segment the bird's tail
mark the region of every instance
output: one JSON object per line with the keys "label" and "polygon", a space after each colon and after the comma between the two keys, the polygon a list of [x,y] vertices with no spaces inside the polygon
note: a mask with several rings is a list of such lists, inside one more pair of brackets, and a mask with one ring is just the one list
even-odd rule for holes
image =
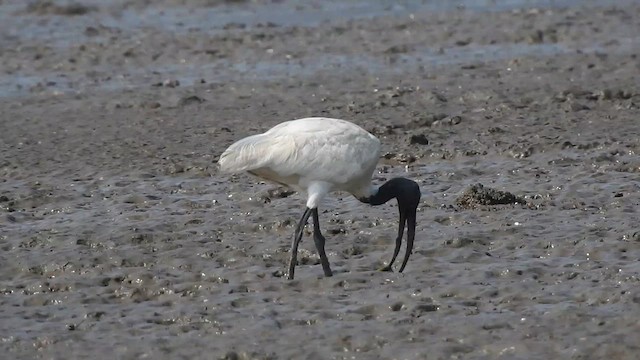
{"label": "bird's tail", "polygon": [[275,149],[282,148],[276,144],[279,140],[272,137],[267,137],[262,134],[258,134],[241,139],[233,144],[223,152],[218,161],[220,171],[227,173],[237,173],[245,171],[249,171],[263,167],[268,165],[273,158]]}

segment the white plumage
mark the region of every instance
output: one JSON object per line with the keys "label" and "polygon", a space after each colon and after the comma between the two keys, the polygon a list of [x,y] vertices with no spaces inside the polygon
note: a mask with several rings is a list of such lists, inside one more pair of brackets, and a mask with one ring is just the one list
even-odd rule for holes
{"label": "white plumage", "polygon": [[317,117],[312,117],[280,123],[264,133],[247,137],[231,145],[221,156],[219,160],[220,169],[224,172],[235,173],[246,171],[259,177],[288,186],[298,191],[307,191],[309,196],[307,207],[312,209],[317,207],[324,196],[331,191],[346,191],[359,198],[371,196],[371,178],[379,159],[380,151],[380,141],[374,136],[355,124],[343,120]]}
{"label": "white plumage", "polygon": [[223,152],[218,162],[221,171],[231,173],[247,172],[262,178],[285,185],[299,191],[307,191],[306,209],[297,226],[291,248],[291,256],[289,264],[289,278],[293,280],[298,246],[302,236],[302,229],[313,214],[314,226],[313,237],[326,276],[333,276],[324,248],[325,239],[320,230],[318,216],[318,207],[324,197],[331,191],[345,191],[351,193],[362,202],[372,205],[380,205],[393,198],[397,198],[400,215],[398,235],[393,256],[385,270],[390,270],[399,251],[405,225],[407,225],[407,249],[400,271],[404,269],[412,250],[415,233],[416,211],[420,196],[419,186],[413,181],[402,178],[391,179],[380,187],[371,186],[371,178],[379,159],[381,145],[377,138],[360,127],[345,120],[317,117],[313,117],[284,122],[261,134],[250,136],[236,142]]}

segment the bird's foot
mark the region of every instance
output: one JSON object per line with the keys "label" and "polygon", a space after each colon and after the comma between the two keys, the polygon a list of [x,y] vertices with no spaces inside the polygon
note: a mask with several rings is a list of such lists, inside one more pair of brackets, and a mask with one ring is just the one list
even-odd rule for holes
{"label": "bird's foot", "polygon": [[289,280],[293,280],[294,278],[294,272],[293,270],[289,270],[286,275],[287,275],[287,279]]}
{"label": "bird's foot", "polygon": [[383,267],[377,270],[380,271],[389,272],[393,272],[391,265],[387,265]]}

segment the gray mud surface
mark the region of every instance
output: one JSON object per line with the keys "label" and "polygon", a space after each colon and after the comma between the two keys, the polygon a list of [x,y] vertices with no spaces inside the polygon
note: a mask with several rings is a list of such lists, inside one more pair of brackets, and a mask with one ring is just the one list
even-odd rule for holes
{"label": "gray mud surface", "polygon": [[[0,2],[0,351],[10,359],[301,359],[636,359],[640,351],[640,157],[640,58],[640,1],[462,1],[458,7],[443,1],[366,2],[161,0],[160,1]],[[345,193],[328,198],[320,215],[335,276],[324,279],[311,237],[303,238],[295,281],[283,278],[294,225],[303,210],[304,194],[293,194],[245,175],[218,175],[215,163],[220,153],[236,139],[265,130],[282,121],[309,116],[328,116],[353,120],[382,139],[384,155],[374,179],[377,184],[394,176],[408,176],[422,185],[415,250],[404,274],[377,271],[391,256],[397,221],[396,205],[368,207]],[[477,183],[525,199],[514,203],[460,207],[455,201]]]}

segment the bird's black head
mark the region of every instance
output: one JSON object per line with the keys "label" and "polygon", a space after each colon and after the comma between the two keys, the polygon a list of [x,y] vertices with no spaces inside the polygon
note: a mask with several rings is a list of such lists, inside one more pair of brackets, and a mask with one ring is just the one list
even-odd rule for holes
{"label": "bird's black head", "polygon": [[378,188],[378,192],[369,198],[360,200],[374,206],[383,204],[393,198],[397,198],[399,213],[399,227],[394,254],[388,266],[383,269],[387,270],[391,270],[391,266],[398,254],[402,239],[405,223],[407,228],[407,248],[403,262],[399,271],[403,271],[412,252],[415,235],[416,219],[416,211],[420,200],[421,194],[419,186],[415,181],[400,177],[391,179]]}

